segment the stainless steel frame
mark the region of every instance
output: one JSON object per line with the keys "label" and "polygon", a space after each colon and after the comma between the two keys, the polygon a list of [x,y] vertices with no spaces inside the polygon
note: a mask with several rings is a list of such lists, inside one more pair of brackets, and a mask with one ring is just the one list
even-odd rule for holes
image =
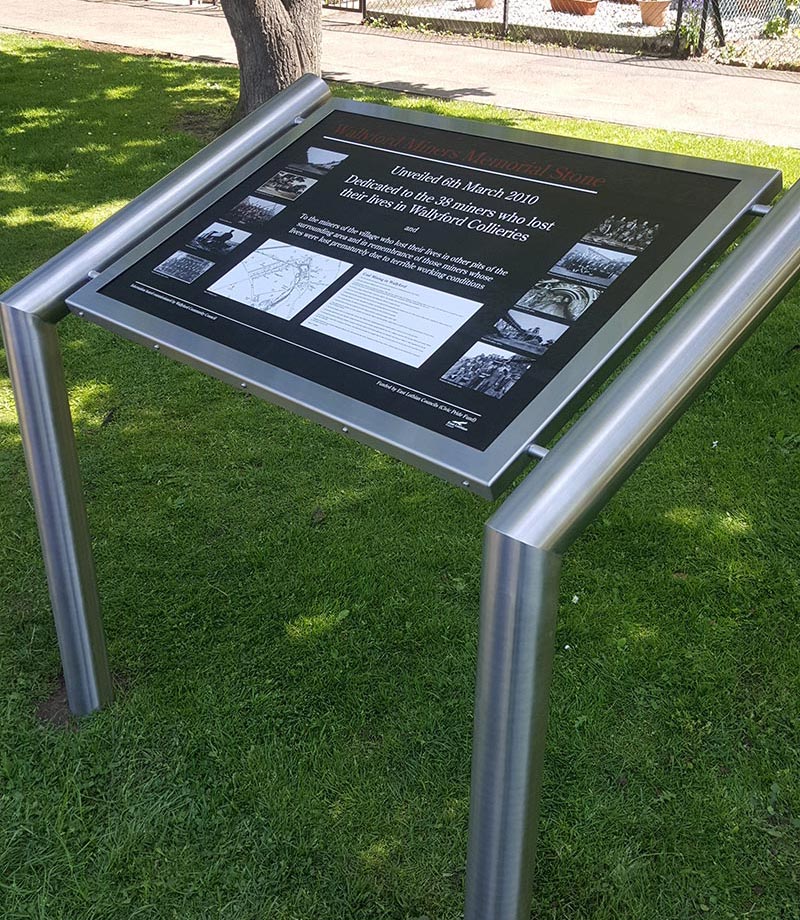
{"label": "stainless steel frame", "polygon": [[[754,218],[753,206],[772,201],[782,188],[779,171],[548,135],[334,98],[315,112],[305,123],[260,152],[130,251],[69,299],[69,307],[78,315],[237,387],[246,387],[251,394],[277,404],[489,499],[498,497],[531,461],[527,451],[530,441],[545,441],[554,436],[606,376],[627,356],[705,268]],[[257,359],[203,335],[129,305],[102,292],[105,286],[251,175],[311,127],[338,110],[405,125],[424,126],[460,133],[474,140],[481,137],[525,145],[551,154],[569,152],[642,166],[731,179],[736,186],[642,284],[622,306],[485,450],[479,450],[282,368]],[[653,181],[665,181],[663,173],[654,172]]]}
{"label": "stainless steel frame", "polygon": [[799,181],[665,326],[539,463],[486,524],[476,696],[465,920],[527,920],[530,914],[531,880],[536,844],[539,797],[558,602],[560,557],[713,377],[728,357],[739,347],[800,275],[800,185]]}
{"label": "stainless steel frame", "polygon": [[100,225],[9,290],[0,299],[0,317],[45,562],[69,705],[75,715],[85,715],[111,702],[112,690],[98,601],[93,559],[56,325],[67,313],[65,299],[87,280],[153,232],[262,148],[330,98],[327,84],[309,74],[278,95]]}
{"label": "stainless steel frame", "polygon": [[[667,325],[550,451],[529,449],[542,460],[486,525],[476,706],[465,920],[524,920],[528,915],[558,598],[560,559],[574,540],[800,274],[800,187],[798,183]],[[75,445],[55,324],[65,315],[64,300],[93,273],[106,267],[241,165],[329,96],[326,85],[310,76],[296,84],[4,295],[0,315],[44,553],[70,708],[81,716],[109,703],[111,688]]]}

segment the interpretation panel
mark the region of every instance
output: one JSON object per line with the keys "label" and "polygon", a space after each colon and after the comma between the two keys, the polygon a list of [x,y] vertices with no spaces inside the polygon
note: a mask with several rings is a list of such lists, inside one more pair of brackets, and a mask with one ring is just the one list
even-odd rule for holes
{"label": "interpretation panel", "polygon": [[516,470],[533,435],[550,434],[643,335],[743,221],[753,202],[769,200],[781,186],[776,172],[500,129],[352,103],[334,102],[270,148],[69,300],[74,310],[139,340],[160,342],[178,356],[224,377],[243,376],[258,392],[482,493],[495,495]]}

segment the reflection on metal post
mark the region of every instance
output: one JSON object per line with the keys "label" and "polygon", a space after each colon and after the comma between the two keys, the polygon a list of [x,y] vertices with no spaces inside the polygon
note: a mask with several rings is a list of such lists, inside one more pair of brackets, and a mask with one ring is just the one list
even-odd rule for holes
{"label": "reflection on metal post", "polygon": [[0,315],[30,481],[36,510],[70,709],[80,716],[107,705],[111,699],[111,684],[95,580],[94,566],[56,326],[18,310],[4,309]]}
{"label": "reflection on metal post", "polygon": [[470,841],[467,861],[468,897],[467,918],[521,918],[529,905],[538,812],[539,789],[543,760],[541,739],[545,736],[557,610],[560,556],[525,544],[488,526],[485,536],[473,761],[471,788]]}
{"label": "reflection on metal post", "polygon": [[465,920],[525,920],[529,917],[548,697],[558,597],[558,575],[561,556],[649,452],[800,275],[800,186],[798,182],[682,309],[566,433],[488,522],[486,530],[477,679]]}
{"label": "reflection on metal post", "polygon": [[330,97],[327,85],[309,74],[264,105],[93,230],[9,290],[0,299],[0,316],[45,561],[70,710],[79,717],[104,706],[111,700],[111,686],[96,587],[93,562],[63,368],[55,324],[66,315],[65,299],[86,281],[92,271],[102,269],[153,232],[258,151],[291,128],[297,118],[306,116]]}

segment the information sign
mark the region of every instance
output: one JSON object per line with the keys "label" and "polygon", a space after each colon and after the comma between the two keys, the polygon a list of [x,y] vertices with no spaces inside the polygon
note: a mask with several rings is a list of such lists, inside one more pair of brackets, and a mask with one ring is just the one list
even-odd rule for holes
{"label": "information sign", "polygon": [[496,495],[519,469],[531,439],[548,437],[637,342],[742,225],[753,203],[770,200],[780,188],[779,172],[553,137],[337,100],[321,109],[69,299],[73,311],[189,362],[488,496]]}

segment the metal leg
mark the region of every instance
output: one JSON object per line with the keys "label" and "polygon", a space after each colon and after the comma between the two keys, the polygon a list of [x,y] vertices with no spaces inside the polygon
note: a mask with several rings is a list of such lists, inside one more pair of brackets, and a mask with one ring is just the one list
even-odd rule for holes
{"label": "metal leg", "polygon": [[554,646],[561,556],[532,547],[492,527],[491,521],[486,530],[483,569],[466,888],[465,920],[527,920],[530,910],[531,882],[536,842],[541,779]]}
{"label": "metal leg", "polygon": [[26,312],[3,305],[0,313],[10,373],[15,398],[41,541],[70,709],[77,715],[85,715],[108,704],[113,696],[98,600],[93,559],[81,486],[76,448],[56,327]]}
{"label": "metal leg", "polygon": [[540,784],[557,611],[559,567],[562,555],[722,366],[800,275],[800,185],[798,181],[725,262],[558,441],[498,509],[486,526],[476,698],[465,920],[529,920]]}
{"label": "metal leg", "polygon": [[101,270],[247,161],[250,157],[325,102],[331,94],[326,84],[308,74],[269,101],[104,222],[15,285],[0,297],[0,314],[48,578],[70,709],[77,715],[84,715],[109,704],[112,694],[75,445],[55,324],[67,314],[65,299],[88,279],[90,271]]}

